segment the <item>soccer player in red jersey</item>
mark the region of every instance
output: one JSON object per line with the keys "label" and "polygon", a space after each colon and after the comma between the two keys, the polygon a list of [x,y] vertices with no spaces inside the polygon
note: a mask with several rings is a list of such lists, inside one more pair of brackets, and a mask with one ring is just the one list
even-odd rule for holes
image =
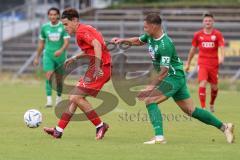
{"label": "soccer player in red jersey", "polygon": [[[101,33],[91,26],[79,22],[79,15],[76,9],[69,8],[64,10],[61,20],[66,30],[70,35],[75,34],[77,44],[81,49],[85,55],[91,57],[95,57],[92,59],[90,58],[89,66],[83,78],[80,79],[75,88],[70,95],[69,99],[70,103],[66,111],[62,115],[60,120],[55,128],[49,128],[45,127],[44,130],[47,133],[51,135],[55,138],[61,138],[63,130],[69,122],[73,114],[78,107],[84,112],[89,120],[93,123],[96,128],[96,140],[99,140],[103,138],[105,133],[109,128],[108,124],[102,122],[98,115],[92,108],[91,104],[87,101],[86,96],[90,96],[95,97],[101,89],[104,84],[110,79],[111,75],[111,57],[109,51],[108,51]],[[75,60],[81,57],[81,53],[70,58],[65,62],[65,66],[67,66]]]}
{"label": "soccer player in red jersey", "polygon": [[203,29],[194,33],[194,36],[192,40],[192,46],[189,52],[189,53],[186,65],[186,72],[188,72],[190,67],[191,61],[198,48],[199,49],[198,64],[198,69],[199,91],[199,97],[201,104],[201,108],[206,108],[206,88],[207,82],[209,82],[211,87],[211,91],[210,110],[212,112],[214,112],[214,103],[217,96],[218,90],[218,74],[219,64],[223,63],[224,61],[224,39],[221,32],[218,30],[214,28],[214,18],[212,14],[210,13],[205,13],[203,16]]}

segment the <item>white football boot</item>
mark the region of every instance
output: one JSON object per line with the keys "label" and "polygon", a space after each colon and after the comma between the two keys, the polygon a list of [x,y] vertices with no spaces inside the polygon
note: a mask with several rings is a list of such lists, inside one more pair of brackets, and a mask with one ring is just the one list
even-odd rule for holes
{"label": "white football boot", "polygon": [[224,134],[226,138],[228,143],[234,143],[234,137],[235,139],[234,132],[234,125],[231,123],[224,123],[225,129],[224,130]]}
{"label": "white football boot", "polygon": [[147,141],[142,144],[165,144],[168,142],[163,138],[165,137],[160,138],[154,137],[149,141]]}

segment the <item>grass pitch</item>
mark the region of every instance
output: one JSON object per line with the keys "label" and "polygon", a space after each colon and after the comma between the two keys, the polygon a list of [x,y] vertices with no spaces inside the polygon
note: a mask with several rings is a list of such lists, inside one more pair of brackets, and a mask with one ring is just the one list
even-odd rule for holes
{"label": "grass pitch", "polygon": [[[138,102],[134,107],[129,106],[120,99],[116,109],[101,118],[109,124],[110,128],[103,141],[95,141],[95,127],[89,122],[71,122],[65,131],[62,139],[58,140],[51,138],[42,131],[42,126],[52,126],[56,125],[57,119],[52,108],[44,108],[45,101],[44,88],[44,83],[40,81],[25,81],[11,82],[2,80],[0,84],[0,95],[1,99],[0,104],[0,160],[40,160],[44,159],[51,160],[81,159],[88,160],[105,160],[109,159],[116,160],[153,160],[157,159],[172,160],[180,159],[189,160],[195,159],[200,160],[211,160],[216,159],[221,160],[232,159],[230,160],[239,159],[240,155],[239,149],[240,145],[238,141],[240,130],[238,126],[240,126],[239,116],[240,110],[239,101],[240,93],[233,91],[220,91],[216,104],[216,116],[225,121],[233,122],[235,126],[236,143],[232,144],[227,143],[223,134],[213,127],[202,124],[194,119],[185,116],[175,104],[172,99],[160,105],[164,118],[164,132],[168,143],[164,145],[142,145],[143,142],[150,139],[153,135],[153,131],[148,120],[145,107],[142,102]],[[43,123],[39,128],[33,129],[27,128],[23,122],[23,113],[30,108],[38,109],[43,115]],[[199,104],[195,88],[191,90],[193,99]],[[113,91],[111,83],[109,83],[103,88]],[[91,99],[90,101],[97,106],[97,101]]]}

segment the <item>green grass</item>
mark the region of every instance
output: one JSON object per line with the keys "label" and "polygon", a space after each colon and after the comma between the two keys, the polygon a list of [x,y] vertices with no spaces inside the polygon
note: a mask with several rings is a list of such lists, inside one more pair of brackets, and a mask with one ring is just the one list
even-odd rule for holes
{"label": "green grass", "polygon": [[[239,159],[240,154],[239,151],[240,145],[238,141],[234,144],[227,144],[222,133],[212,127],[204,125],[193,119],[187,119],[183,118],[173,120],[171,117],[164,119],[164,125],[165,135],[168,142],[166,145],[144,145],[141,143],[153,136],[153,132],[149,122],[146,121],[146,112],[144,104],[139,102],[133,107],[126,104],[120,100],[117,108],[113,111],[102,117],[103,120],[109,123],[111,127],[103,141],[94,141],[95,129],[89,122],[72,122],[65,131],[63,138],[60,140],[56,140],[42,133],[42,126],[54,126],[57,120],[53,108],[47,109],[43,107],[45,102],[44,89],[44,83],[37,81],[27,80],[14,82],[1,81],[0,86],[0,95],[1,99],[0,108],[0,160],[40,160],[44,159],[53,160],[79,159],[88,160],[105,160],[109,159],[116,160],[149,160],[154,159],[174,160],[179,159],[190,160],[194,159],[199,160],[209,160],[216,159],[221,160],[232,159],[230,160]],[[231,91],[221,91],[217,100],[216,115],[221,119],[233,122],[237,126],[235,132],[238,139],[240,131],[239,126],[240,126],[239,115],[240,111],[239,102],[239,92]],[[43,123],[39,128],[33,129],[27,128],[23,122],[23,115],[26,110],[32,108],[40,110],[43,115]],[[162,112],[170,116],[173,114],[181,116],[184,115],[171,99],[170,100],[161,104]],[[196,89],[192,88],[193,98],[198,104]],[[105,90],[111,88],[111,82],[104,87]],[[98,101],[90,100],[96,107]],[[140,111],[140,118],[133,117],[137,115]]]}

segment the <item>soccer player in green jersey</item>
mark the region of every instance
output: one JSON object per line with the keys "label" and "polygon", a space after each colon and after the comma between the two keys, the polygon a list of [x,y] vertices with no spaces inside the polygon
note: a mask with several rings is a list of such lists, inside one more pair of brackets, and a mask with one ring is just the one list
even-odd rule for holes
{"label": "soccer player in green jersey", "polygon": [[55,8],[50,8],[47,13],[48,13],[49,22],[43,25],[42,25],[39,37],[39,42],[37,52],[37,54],[34,60],[34,65],[38,65],[39,64],[39,60],[42,53],[43,51],[43,70],[45,71],[46,75],[46,83],[45,81],[47,100],[46,107],[51,107],[52,105],[52,87],[51,76],[54,72],[55,74],[57,87],[57,91],[56,104],[60,102],[61,101],[62,87],[62,77],[64,69],[63,70],[63,65],[67,57],[66,48],[68,47],[69,43],[70,36],[68,34],[65,30],[63,24],[59,21],[60,13],[59,9]]}
{"label": "soccer player in green jersey", "polygon": [[148,44],[149,50],[156,73],[157,73],[151,81],[149,85],[138,94],[138,99],[145,102],[151,122],[155,132],[155,136],[149,141],[143,143],[145,144],[149,144],[166,143],[163,132],[162,116],[161,111],[157,105],[172,97],[176,103],[182,110],[184,112],[190,116],[195,118],[204,123],[215,127],[222,131],[225,135],[228,143],[233,143],[234,139],[233,130],[233,123],[224,123],[217,118],[209,112],[198,107],[195,107],[189,93],[188,88],[186,83],[185,74],[183,70],[183,64],[178,56],[174,45],[172,41],[167,34],[163,32],[161,25],[161,20],[160,15],[153,13],[147,15],[144,21],[144,29],[145,33],[139,37],[128,38],[124,39],[118,38],[113,38],[111,42],[118,44],[118,43],[129,42],[133,45],[140,46]]}

